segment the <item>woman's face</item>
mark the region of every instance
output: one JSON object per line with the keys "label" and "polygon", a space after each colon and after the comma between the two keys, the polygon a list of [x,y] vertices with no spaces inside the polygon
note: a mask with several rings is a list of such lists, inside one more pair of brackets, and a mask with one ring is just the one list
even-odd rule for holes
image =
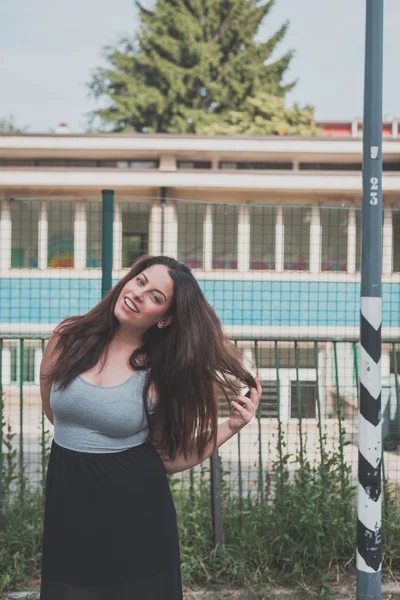
{"label": "woman's face", "polygon": [[156,323],[163,323],[164,328],[173,320],[164,316],[168,311],[172,303],[173,297],[173,281],[168,273],[168,268],[163,265],[153,265],[137,275],[126,284],[122,290],[118,298],[114,309],[114,313],[121,325],[131,326],[137,330],[144,332]]}

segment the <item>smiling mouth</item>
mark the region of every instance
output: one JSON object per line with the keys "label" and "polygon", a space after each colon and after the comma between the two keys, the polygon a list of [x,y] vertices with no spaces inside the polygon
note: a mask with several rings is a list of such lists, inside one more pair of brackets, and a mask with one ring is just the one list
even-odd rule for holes
{"label": "smiling mouth", "polygon": [[125,304],[132,312],[139,313],[139,311],[137,307],[129,298],[125,297],[124,298],[124,302]]}

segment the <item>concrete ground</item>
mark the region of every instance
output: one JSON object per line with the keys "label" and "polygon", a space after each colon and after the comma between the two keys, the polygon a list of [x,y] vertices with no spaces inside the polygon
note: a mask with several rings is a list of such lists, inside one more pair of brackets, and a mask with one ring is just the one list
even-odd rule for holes
{"label": "concrete ground", "polygon": [[[184,592],[184,600],[318,600],[356,600],[355,581],[355,577],[350,575],[342,579],[339,584],[331,583],[329,591],[330,595],[325,595],[321,588],[309,588],[306,590],[296,590],[292,588],[272,587],[267,587],[262,591],[254,593],[244,590],[239,590],[225,589],[217,591],[188,591]],[[400,582],[382,583],[382,600],[400,600]],[[37,588],[29,591],[11,593],[0,595],[0,600],[39,600],[39,592]]]}

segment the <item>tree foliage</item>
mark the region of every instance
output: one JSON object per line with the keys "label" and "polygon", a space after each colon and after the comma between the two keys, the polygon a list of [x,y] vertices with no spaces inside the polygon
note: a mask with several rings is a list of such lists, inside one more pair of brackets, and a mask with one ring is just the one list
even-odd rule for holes
{"label": "tree foliage", "polygon": [[92,124],[97,118],[106,130],[123,131],[195,133],[217,124],[227,116],[229,121],[232,111],[247,112],[249,98],[255,98],[262,92],[283,99],[296,83],[282,83],[293,55],[292,50],[275,60],[271,60],[275,49],[286,34],[288,23],[284,23],[273,36],[265,41],[255,41],[260,26],[275,4],[275,0],[268,0],[262,4],[259,0],[157,0],[150,11],[137,1],[141,25],[134,39],[123,38],[117,47],[107,47],[104,54],[110,66],[94,70],[89,87],[95,97],[105,101],[106,106],[91,113]]}
{"label": "tree foliage", "polygon": [[26,129],[26,127],[22,128],[18,127],[15,123],[14,117],[11,115],[12,116],[0,118],[0,134],[3,133],[23,133]]}
{"label": "tree foliage", "polygon": [[223,120],[199,128],[199,133],[219,135],[282,135],[296,135],[301,136],[322,134],[322,130],[314,124],[314,111],[312,106],[306,106],[302,109],[297,103],[291,108],[286,107],[282,98],[265,93],[261,93],[254,97],[247,97],[243,111],[230,111],[225,115]]}

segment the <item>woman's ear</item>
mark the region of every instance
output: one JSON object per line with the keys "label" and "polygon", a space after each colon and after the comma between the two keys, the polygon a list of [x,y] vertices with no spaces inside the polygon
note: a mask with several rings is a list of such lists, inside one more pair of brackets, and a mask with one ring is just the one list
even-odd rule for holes
{"label": "woman's ear", "polygon": [[167,327],[173,320],[173,318],[171,317],[165,317],[158,323],[158,327],[161,328]]}

